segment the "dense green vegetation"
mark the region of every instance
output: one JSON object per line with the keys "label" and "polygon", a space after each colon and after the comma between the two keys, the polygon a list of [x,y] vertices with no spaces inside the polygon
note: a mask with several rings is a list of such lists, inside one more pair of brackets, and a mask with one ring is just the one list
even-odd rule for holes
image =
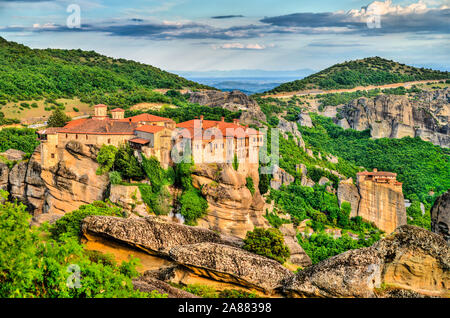
{"label": "dense green vegetation", "polygon": [[344,234],[340,237],[336,238],[324,232],[320,232],[318,233],[314,233],[309,237],[304,237],[300,234],[297,236],[299,243],[311,259],[313,264],[328,258],[342,253],[348,250],[371,246],[376,240],[372,238],[366,239],[362,238],[356,239],[351,238],[348,234]]}
{"label": "dense green vegetation", "polygon": [[7,41],[0,37],[0,85],[2,89],[0,93],[0,100],[12,101],[36,99],[40,97],[69,98],[77,96],[87,99],[97,96],[122,91],[135,91],[140,90],[150,94],[150,90],[157,88],[169,88],[180,89],[184,87],[189,87],[195,89],[207,87],[151,66],[123,59],[115,59],[104,56],[92,51],[47,49],[45,50],[31,49],[23,45]]}
{"label": "dense green vegetation", "polygon": [[[367,168],[394,172],[398,174],[397,179],[403,183],[403,190],[406,197],[413,199],[416,194],[418,201],[432,203],[435,197],[450,188],[450,165],[448,153],[443,149],[419,138],[406,137],[401,139],[371,139],[369,131],[360,132],[350,129],[345,130],[334,124],[331,119],[312,114],[314,128],[300,127],[305,142],[312,148],[330,153],[345,159],[353,164]],[[434,191],[434,195],[429,195],[430,191]]]}
{"label": "dense green vegetation", "polygon": [[[145,293],[134,290],[131,279],[139,275],[135,268],[138,263],[138,259],[131,259],[118,265],[111,257],[98,253],[85,251],[78,241],[78,237],[73,237],[70,232],[67,236],[61,232],[56,242],[51,236],[47,225],[45,224],[39,228],[30,228],[29,223],[30,214],[26,211],[26,207],[19,203],[6,201],[0,204],[0,263],[0,297],[5,298],[51,298],[132,297],[165,297],[156,291]],[[2,193],[3,198],[7,198],[7,193]],[[71,222],[74,226],[77,221]]]}
{"label": "dense green vegetation", "polygon": [[290,256],[290,252],[288,248],[284,243],[284,239],[281,233],[278,229],[274,228],[265,229],[261,228],[256,228],[252,231],[247,232],[246,237],[244,240],[244,244],[242,248],[250,252],[270,258],[275,260],[283,264]]}
{"label": "dense green vegetation", "polygon": [[338,89],[350,89],[359,86],[381,85],[413,81],[426,80],[434,80],[447,79],[450,77],[450,73],[421,68],[416,68],[378,57],[371,57],[360,60],[350,61],[335,65],[302,79],[291,82],[285,83],[268,92],[269,93],[296,91],[311,89],[321,89],[325,90]]}
{"label": "dense green vegetation", "polygon": [[39,144],[39,142],[37,139],[36,133],[34,129],[22,128],[5,128],[0,131],[0,152],[3,152],[9,149],[14,149],[23,151],[29,155],[31,155]]}
{"label": "dense green vegetation", "polygon": [[113,216],[124,217],[125,215],[122,209],[110,203],[100,201],[96,201],[91,204],[86,205],[82,205],[79,209],[66,214],[58,220],[55,223],[49,230],[53,239],[57,240],[61,240],[66,237],[79,238],[81,234],[81,224],[83,219],[88,216],[95,215],[106,215]]}

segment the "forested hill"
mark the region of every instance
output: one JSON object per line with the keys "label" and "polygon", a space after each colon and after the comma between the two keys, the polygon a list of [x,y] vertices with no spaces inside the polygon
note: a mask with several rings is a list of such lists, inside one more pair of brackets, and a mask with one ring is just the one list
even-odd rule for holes
{"label": "forested hill", "polygon": [[41,96],[57,98],[116,92],[120,90],[132,90],[162,88],[180,89],[185,88],[212,88],[164,71],[152,66],[128,60],[110,58],[92,51],[49,49],[41,50],[32,48],[13,42],[9,42],[0,36],[0,100],[10,101],[15,100],[30,100]]}
{"label": "forested hill", "polygon": [[309,76],[303,79],[285,83],[267,92],[271,93],[287,92],[314,89],[330,90],[333,89],[350,89],[359,86],[382,85],[413,81],[450,79],[450,72],[444,72],[422,68],[417,68],[389,60],[378,57],[365,58],[365,59],[346,62],[332,66],[319,72]]}

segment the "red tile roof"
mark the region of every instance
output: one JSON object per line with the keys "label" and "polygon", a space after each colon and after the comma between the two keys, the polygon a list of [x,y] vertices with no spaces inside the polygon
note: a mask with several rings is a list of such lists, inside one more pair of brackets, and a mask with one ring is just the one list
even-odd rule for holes
{"label": "red tile roof", "polygon": [[60,127],[50,127],[46,128],[42,130],[37,131],[37,133],[41,135],[44,134],[48,135],[49,134],[55,134],[62,128]]}
{"label": "red tile roof", "polygon": [[135,116],[122,119],[120,120],[123,121],[130,121],[131,119],[131,122],[161,122],[174,121],[170,119],[158,116],[145,113],[143,114],[137,115]]}
{"label": "red tile roof", "polygon": [[92,118],[91,119],[87,119],[72,121],[58,131],[58,132],[63,133],[95,134],[116,135],[133,135],[135,130],[139,124],[136,123],[124,122],[116,120],[112,120],[108,118],[103,120]]}
{"label": "red tile roof", "polygon": [[150,140],[141,138],[132,138],[134,139],[130,139],[129,141],[135,143],[142,144],[146,144],[150,142]]}
{"label": "red tile roof", "polygon": [[124,112],[126,111],[120,108],[116,108],[110,111],[113,112]]}
{"label": "red tile roof", "polygon": [[102,104],[98,104],[94,106],[95,108],[100,107],[107,107],[107,105]]}
{"label": "red tile roof", "polygon": [[164,127],[160,126],[143,125],[139,127],[134,130],[139,131],[150,133],[155,133],[160,131],[164,129]]}
{"label": "red tile roof", "polygon": [[[195,133],[199,134],[200,132],[205,140],[204,131],[210,129],[212,136],[214,133],[213,131],[216,127],[222,134],[222,136],[241,138],[247,137],[251,135],[258,135],[259,133],[257,130],[250,128],[234,123],[230,123],[222,121],[202,120],[202,124],[200,125],[200,119],[196,119],[184,122],[183,122],[176,125],[177,128],[181,128],[187,130],[190,134],[191,139],[194,135],[194,127],[202,128],[201,132],[199,128]],[[187,132],[182,132],[183,136],[188,137]]]}

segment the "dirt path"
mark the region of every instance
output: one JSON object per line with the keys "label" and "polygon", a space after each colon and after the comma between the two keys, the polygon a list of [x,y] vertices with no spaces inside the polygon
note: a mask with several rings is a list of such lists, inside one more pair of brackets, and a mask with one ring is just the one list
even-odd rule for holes
{"label": "dirt path", "polygon": [[333,93],[354,92],[360,90],[372,90],[377,88],[381,89],[402,87],[408,88],[412,86],[417,84],[436,83],[441,80],[425,80],[423,81],[417,81],[389,84],[378,86],[373,85],[369,86],[360,86],[350,89],[324,90],[310,90],[291,92],[285,92],[281,93],[262,96],[262,98],[266,98],[270,97],[277,98],[289,98],[295,96],[315,95],[327,93]]}

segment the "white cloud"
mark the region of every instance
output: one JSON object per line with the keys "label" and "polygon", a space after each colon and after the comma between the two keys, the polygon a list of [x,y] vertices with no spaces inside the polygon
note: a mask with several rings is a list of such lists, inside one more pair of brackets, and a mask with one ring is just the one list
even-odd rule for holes
{"label": "white cloud", "polygon": [[[245,50],[263,50],[267,47],[265,45],[261,45],[257,43],[245,44],[236,42],[234,43],[228,43],[220,45],[213,45],[213,49],[226,49]],[[268,45],[271,47],[273,47],[273,45]]]}

